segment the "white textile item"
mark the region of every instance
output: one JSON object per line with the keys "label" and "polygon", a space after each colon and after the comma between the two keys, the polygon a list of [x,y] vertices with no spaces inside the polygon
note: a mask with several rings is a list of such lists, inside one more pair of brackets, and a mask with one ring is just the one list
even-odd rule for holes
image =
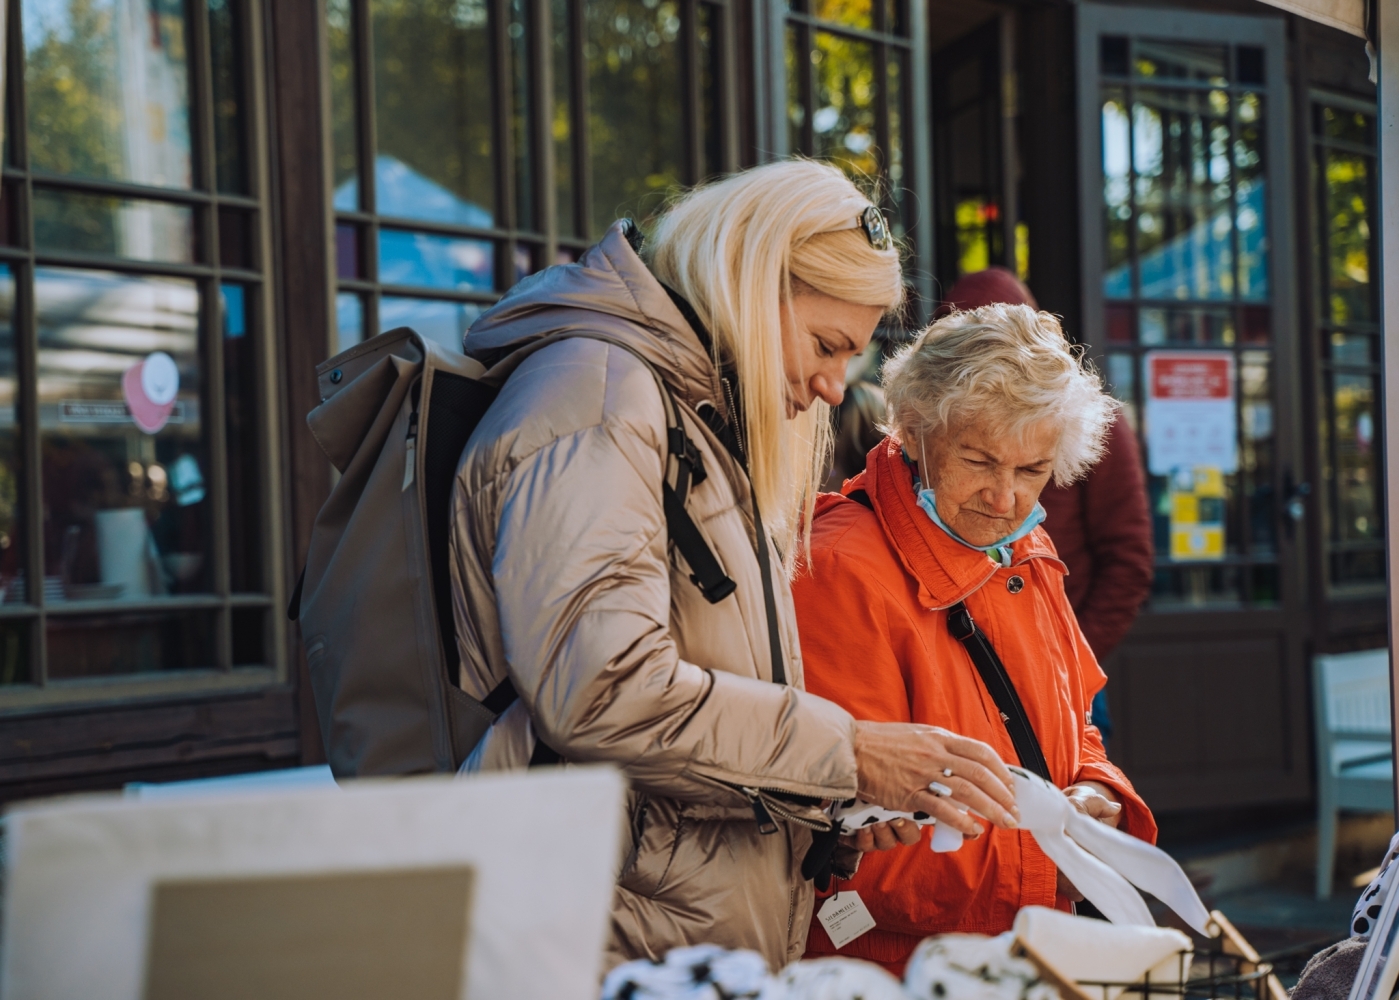
{"label": "white textile item", "polygon": [[1071,883],[1113,923],[1156,926],[1142,896],[1132,886],[1145,890],[1174,910],[1190,927],[1205,936],[1211,936],[1209,914],[1179,864],[1161,849],[1090,818],[1073,807],[1064,793],[1040,777],[1018,767],[1009,768],[1016,777],[1016,801],[1021,815],[1020,828],[1030,830],[1041,848]]}
{"label": "white textile item", "polygon": [[671,949],[660,964],[642,959],[616,966],[604,980],[600,1000],[744,1000],[758,997],[770,980],[765,960],[755,952],[743,950],[730,951],[714,944]]}
{"label": "white textile item", "polygon": [[1399,833],[1391,840],[1377,875],[1360,896],[1353,910],[1350,925],[1352,936],[1368,939],[1379,916],[1384,903],[1391,889],[1396,871],[1399,867],[1395,862],[1399,857]]}
{"label": "white textile item", "polygon": [[[1190,939],[1180,931],[1171,928],[1118,925],[1076,916],[1045,907],[1032,906],[1020,909],[1013,926],[1014,935],[1066,978],[1077,982],[1100,983],[1136,983],[1148,976],[1152,982],[1178,983],[1189,966]],[[1108,1000],[1114,1000],[1122,991],[1121,986],[1107,989]],[[1100,990],[1091,989],[1095,997]]]}
{"label": "white textile item", "polygon": [[994,938],[969,934],[949,934],[926,939],[917,946],[906,967],[904,989],[912,1000],[1059,1000],[1059,993],[1054,986],[1039,979],[1038,971],[1030,961],[1010,955],[1012,935],[1004,934]]}
{"label": "white textile item", "polygon": [[834,957],[792,963],[787,966],[769,983],[759,1000],[909,1000],[897,980],[880,966],[858,960]]}
{"label": "white textile item", "polygon": [[[1021,814],[1020,827],[1032,833],[1040,847],[1076,888],[1114,924],[1156,925],[1135,886],[1163,901],[1199,933],[1213,937],[1209,915],[1183,870],[1168,854],[1158,848],[1080,813],[1062,792],[1047,781],[1017,766],[1008,767],[1016,779],[1016,803]],[[867,824],[902,817],[927,825],[934,821],[925,814],[896,813],[858,800],[849,806],[833,806],[833,815],[846,833]],[[939,828],[934,848],[940,852],[958,850],[962,834],[945,825]],[[966,806],[949,800],[964,811]]]}

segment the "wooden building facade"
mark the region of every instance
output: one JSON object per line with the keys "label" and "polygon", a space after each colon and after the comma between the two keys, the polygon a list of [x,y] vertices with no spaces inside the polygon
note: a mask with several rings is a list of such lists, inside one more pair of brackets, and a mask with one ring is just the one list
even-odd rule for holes
{"label": "wooden building facade", "polygon": [[[873,181],[906,251],[915,326],[958,275],[997,263],[1016,271],[1094,357],[1143,438],[1158,552],[1155,591],[1134,632],[1108,665],[1118,759],[1159,811],[1306,801],[1312,788],[1307,669],[1313,653],[1384,644],[1386,623],[1381,446],[1376,112],[1363,40],[1252,1],[1107,4],[1003,0],[8,0],[0,247],[0,799],[291,765],[321,757],[298,634],[282,612],[332,475],[303,421],[317,401],[314,365],[370,334],[404,324],[453,345],[485,306],[528,273],[578,256],[615,216],[650,217],[676,187],[785,154],[826,157]],[[1190,361],[1225,371],[1225,457],[1196,469],[1162,465],[1147,417],[1162,400],[1154,373]]]}

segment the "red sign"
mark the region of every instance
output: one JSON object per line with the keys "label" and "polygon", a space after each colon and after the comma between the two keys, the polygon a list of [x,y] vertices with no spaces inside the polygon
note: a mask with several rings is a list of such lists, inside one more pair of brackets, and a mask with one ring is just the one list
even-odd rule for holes
{"label": "red sign", "polygon": [[1169,354],[1162,352],[1150,356],[1149,395],[1154,400],[1227,400],[1233,397],[1232,356],[1223,353],[1205,354]]}

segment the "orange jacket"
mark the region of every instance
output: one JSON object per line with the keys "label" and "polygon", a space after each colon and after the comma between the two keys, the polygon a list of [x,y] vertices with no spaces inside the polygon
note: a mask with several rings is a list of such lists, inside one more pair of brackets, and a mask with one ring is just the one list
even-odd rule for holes
{"label": "orange jacket", "polygon": [[[997,651],[1018,691],[1057,786],[1093,779],[1112,788],[1124,805],[1120,829],[1152,842],[1156,836],[1154,819],[1123,773],[1106,759],[1099,734],[1087,717],[1093,695],[1106,681],[1064,595],[1065,569],[1042,527],[1013,545],[1013,565],[1007,569],[945,535],[917,505],[910,472],[896,443],[887,439],[869,453],[866,471],[845,483],[844,492],[865,489],[874,510],[834,493],[819,497],[812,531],[811,564],[796,577],[794,590],[808,690],[839,703],[860,720],[916,722],[934,725],[989,743],[1008,763],[1017,760],[1010,737],[967,652],[948,630],[946,609],[962,600]],[[919,939],[948,931],[994,935],[1010,929],[1016,912],[1025,905],[1068,906],[1056,893],[1056,871],[1028,832],[989,829],[954,853],[932,854],[926,828],[922,844],[865,855],[854,880],[833,887],[858,891],[878,926],[846,946],[839,954],[876,961],[899,972]],[[835,954],[832,942],[813,917],[806,955]],[[1017,576],[1024,582],[1016,594],[1007,585]]]}

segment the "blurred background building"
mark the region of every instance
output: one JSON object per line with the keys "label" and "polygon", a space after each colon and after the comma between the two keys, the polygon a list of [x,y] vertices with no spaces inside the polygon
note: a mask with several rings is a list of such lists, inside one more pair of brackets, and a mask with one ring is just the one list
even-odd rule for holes
{"label": "blurred background building", "polygon": [[[0,798],[299,764],[321,754],[298,637],[282,614],[331,472],[303,423],[317,396],[313,365],[378,331],[407,323],[453,347],[478,313],[522,277],[577,256],[619,215],[650,219],[676,187],[792,152],[830,159],[872,182],[906,248],[914,328],[959,275],[998,264],[1017,272],[1099,363],[1141,437],[1155,519],[1157,567],[1150,605],[1107,667],[1117,732],[1112,751],[1158,812],[1306,809],[1314,790],[1308,663],[1313,655],[1386,643],[1379,391],[1375,92],[1362,39],[1252,0],[1112,4],[1025,0],[8,0],[0,284]],[[142,399],[159,411],[143,428],[134,418]]]}

